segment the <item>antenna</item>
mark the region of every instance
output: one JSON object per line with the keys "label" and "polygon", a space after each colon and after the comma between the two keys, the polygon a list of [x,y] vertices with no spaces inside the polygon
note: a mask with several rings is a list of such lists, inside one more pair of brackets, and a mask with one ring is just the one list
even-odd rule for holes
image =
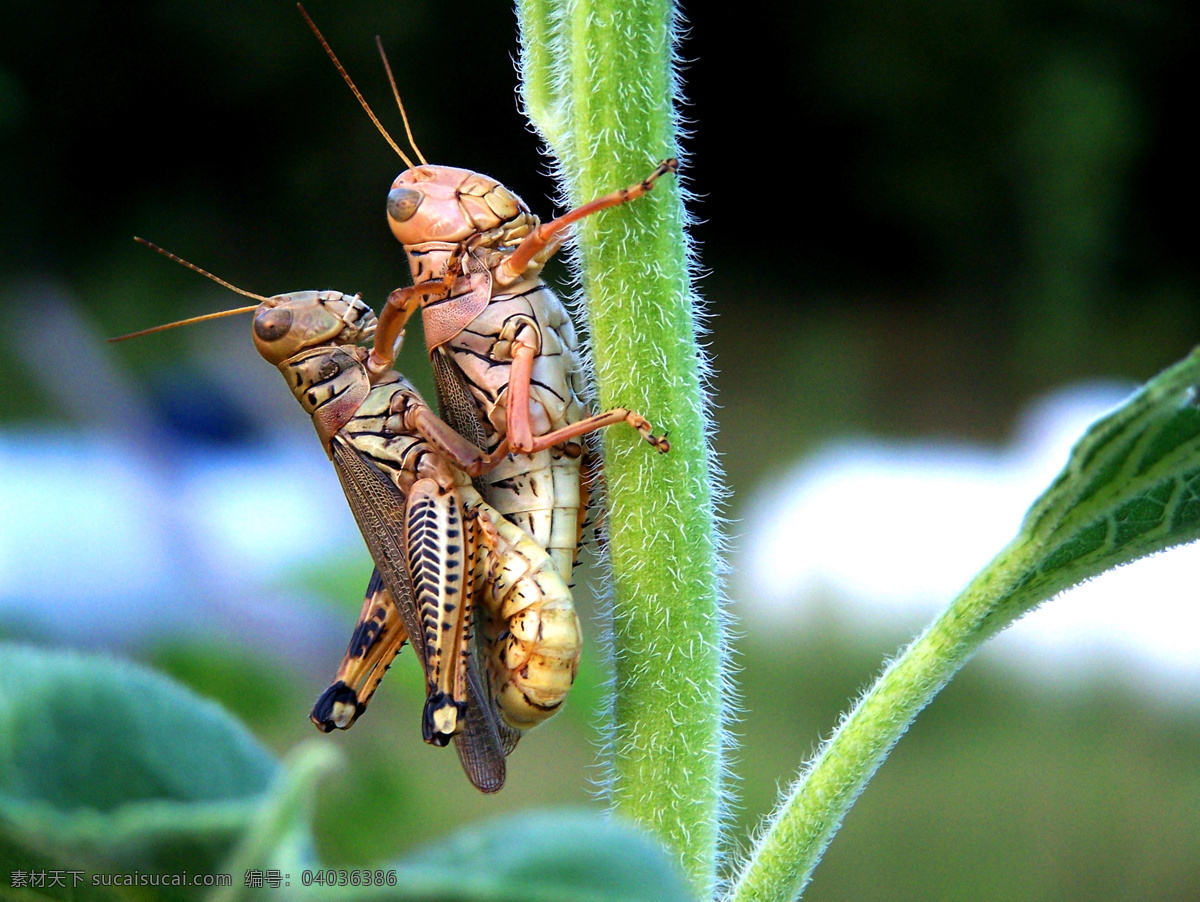
{"label": "antenna", "polygon": [[[117,337],[108,339],[108,343],[114,343],[170,329],[223,317],[255,311],[259,304],[207,314],[153,327]],[[261,303],[267,301],[266,297],[242,289],[165,250],[142,238],[135,236],[134,240],[152,249],[174,261],[201,274],[223,286],[246,297],[254,298]]]}
{"label": "antenna", "polygon": [[301,14],[329,56],[363,108],[377,128],[391,146],[409,168],[413,168],[414,164],[401,150],[380,122],[367,103],[365,99],[344,68],[320,31],[304,9],[298,2],[297,6]]}
{"label": "antenna", "polygon": [[415,143],[403,103],[400,97],[397,86],[380,37],[376,35],[376,41],[388,78],[401,113],[408,139],[419,160],[423,165],[427,165],[427,161]]}
{"label": "antenna", "polygon": [[241,295],[263,302],[268,298],[240,288],[185,260],[145,239],[134,236],[135,241],[144,245],[174,261],[196,272]]}

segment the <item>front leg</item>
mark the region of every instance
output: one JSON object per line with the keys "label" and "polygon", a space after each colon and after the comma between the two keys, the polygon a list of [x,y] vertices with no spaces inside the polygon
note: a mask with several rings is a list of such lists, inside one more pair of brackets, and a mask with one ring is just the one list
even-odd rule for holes
{"label": "front leg", "polygon": [[[468,274],[463,267],[463,259],[468,249],[460,243],[453,251],[447,260],[440,280],[430,279],[408,287],[394,290],[389,296],[379,316],[375,336],[374,344],[366,363],[371,383],[375,383],[392,368],[395,358],[396,346],[410,317],[419,307],[450,295],[462,269],[464,275]],[[487,289],[490,295],[490,278]]]}
{"label": "front leg", "polygon": [[442,297],[450,293],[453,278],[449,275],[445,281],[427,282],[393,291],[389,296],[379,317],[373,346],[366,361],[366,366],[372,385],[393,368],[394,361],[396,345],[410,317],[420,307],[422,302]]}
{"label": "front leg", "polygon": [[566,229],[572,224],[587,216],[604,209],[627,203],[641,197],[651,191],[656,180],[668,172],[675,173],[678,169],[678,160],[671,158],[660,163],[653,173],[640,182],[599,197],[550,222],[541,225],[527,236],[514,251],[496,270],[496,281],[498,286],[507,286],[521,279],[532,262],[544,263],[560,248],[566,236]]}

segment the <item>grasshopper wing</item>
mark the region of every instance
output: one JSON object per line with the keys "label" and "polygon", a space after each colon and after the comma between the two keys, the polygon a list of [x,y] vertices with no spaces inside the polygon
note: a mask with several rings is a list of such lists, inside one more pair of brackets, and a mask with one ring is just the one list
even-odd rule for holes
{"label": "grasshopper wing", "polygon": [[[407,635],[411,637],[423,637],[425,632],[416,608],[411,577],[408,569],[403,532],[405,499],[398,489],[379,468],[363,457],[351,443],[338,434],[330,442],[331,456],[345,495],[384,584],[390,591]],[[425,643],[418,641],[412,643],[422,667],[426,666]]]}
{"label": "grasshopper wing", "polygon": [[[404,531],[406,500],[394,483],[342,435],[334,435],[329,446],[334,465],[345,494],[384,584],[390,591],[405,631],[410,636],[424,636],[425,632],[417,605],[407,558]],[[505,746],[501,741],[489,697],[477,675],[471,679],[474,664],[469,661],[466,685],[466,707],[463,729],[454,739],[465,772],[473,784],[483,792],[494,792],[502,787],[505,777]],[[425,642],[417,641],[411,644],[428,676]]]}
{"label": "grasshopper wing", "polygon": [[488,656],[491,652],[490,647],[480,647],[490,645],[484,637],[486,630],[480,625],[472,635],[472,651],[469,675],[475,681],[472,688],[479,693],[481,697],[489,700],[487,713],[494,723],[504,756],[510,755],[515,749],[524,731],[508,725],[499,714],[495,706],[495,700],[499,695],[499,688],[488,667],[481,672],[476,662],[488,660]]}
{"label": "grasshopper wing", "polygon": [[512,729],[499,720],[491,703],[491,696],[483,684],[476,661],[476,655],[472,654],[468,660],[466,706],[463,731],[453,738],[461,766],[473,785],[483,793],[493,793],[502,788],[506,777],[506,756],[515,746],[515,741],[509,746],[506,733]]}

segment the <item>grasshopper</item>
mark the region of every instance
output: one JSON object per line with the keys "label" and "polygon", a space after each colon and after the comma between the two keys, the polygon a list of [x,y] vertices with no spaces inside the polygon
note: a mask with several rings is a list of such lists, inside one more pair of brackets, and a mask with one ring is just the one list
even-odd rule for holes
{"label": "grasshopper", "polygon": [[[376,565],[358,623],[334,683],[319,698],[310,717],[322,731],[349,727],[361,715],[387,669],[406,641],[411,642],[428,681],[421,728],[426,741],[441,747],[453,739],[469,780],[484,792],[499,790],[505,779],[505,757],[522,733],[554,713],[566,697],[578,667],[581,639],[569,589],[547,552],[485,502],[472,485],[468,473],[488,464],[489,456],[441,423],[405,378],[392,371],[372,385],[365,364],[368,352],[358,345],[373,338],[376,316],[359,298],[332,291],[310,291],[267,297],[248,293],[179,260],[224,285],[260,301],[256,306],[182,321],[179,325],[253,309],[253,337],[258,352],[281,371],[290,389],[310,416],[340,481]],[[483,636],[472,643],[475,608]]]}
{"label": "grasshopper", "polygon": [[[390,227],[407,254],[413,285],[393,291],[379,317],[373,348],[365,364],[373,380],[384,378],[394,365],[394,349],[411,315],[420,308],[441,411],[447,422],[473,445],[489,451],[490,467],[476,467],[471,474],[488,502],[550,553],[564,579],[570,581],[587,506],[589,481],[582,474],[597,475],[596,464],[575,439],[605,426],[626,422],[660,453],[670,450],[666,438],[655,436],[646,418],[623,407],[590,416],[581,400],[585,393],[579,343],[566,307],[539,277],[544,264],[562,247],[571,224],[599,210],[633,201],[650,191],[658,177],[677,170],[677,160],[665,160],[643,181],[601,197],[543,225],[520,198],[491,177],[466,170],[428,164],[414,142],[392,72],[380,44],[381,55],[419,165],[415,165],[386,132],[312,20],[300,11],[364,109],[408,168],[394,180],[386,202]],[[499,454],[505,444],[512,457]]]}

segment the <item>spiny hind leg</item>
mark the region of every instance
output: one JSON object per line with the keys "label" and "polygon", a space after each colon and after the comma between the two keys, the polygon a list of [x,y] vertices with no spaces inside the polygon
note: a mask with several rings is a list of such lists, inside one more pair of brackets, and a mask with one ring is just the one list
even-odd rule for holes
{"label": "spiny hind leg", "polygon": [[466,709],[466,691],[462,650],[469,641],[471,621],[471,576],[468,564],[475,552],[475,537],[464,514],[461,495],[453,484],[442,485],[433,477],[417,479],[410,488],[404,514],[404,537],[415,605],[422,625],[426,669],[427,697],[422,720],[422,731],[425,741],[436,746],[445,746],[462,728],[462,718]]}
{"label": "spiny hind leg", "polygon": [[372,574],[366,593],[361,614],[334,681],[318,699],[310,715],[312,722],[324,733],[336,729],[348,729],[364,711],[388,668],[403,646],[407,638],[398,610],[377,569]]}
{"label": "spiny hind leg", "polygon": [[452,622],[458,627],[452,643],[442,655],[441,668],[447,672],[444,683],[431,682],[425,712],[427,742],[436,745],[445,745],[445,740],[459,734],[465,728],[470,706],[469,687],[476,587],[481,574],[477,569],[487,554],[495,552],[500,540],[495,524],[482,508],[463,502],[461,515],[462,529],[460,544],[465,545],[462,574],[462,589],[455,606],[443,605],[443,616],[449,619],[441,625],[448,629]]}

